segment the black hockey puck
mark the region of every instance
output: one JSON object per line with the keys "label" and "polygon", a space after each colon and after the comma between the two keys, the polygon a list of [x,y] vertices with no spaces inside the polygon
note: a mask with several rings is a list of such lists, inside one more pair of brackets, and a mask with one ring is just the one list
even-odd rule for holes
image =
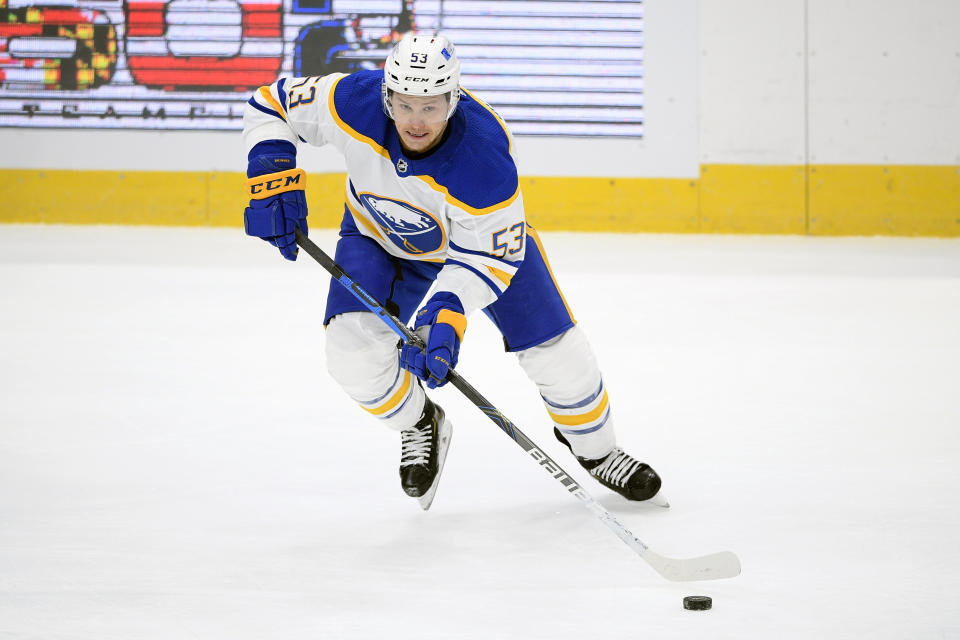
{"label": "black hockey puck", "polygon": [[683,608],[689,610],[708,610],[712,608],[712,599],[708,596],[688,596],[683,598]]}

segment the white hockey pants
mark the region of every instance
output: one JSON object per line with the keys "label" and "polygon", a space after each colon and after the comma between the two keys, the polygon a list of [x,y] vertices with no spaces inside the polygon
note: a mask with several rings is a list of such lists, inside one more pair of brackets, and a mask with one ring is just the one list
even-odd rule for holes
{"label": "white hockey pants", "polygon": [[371,312],[348,312],[336,316],[328,323],[326,331],[326,345],[327,367],[330,374],[352,399],[368,412],[392,429],[401,430],[414,426],[422,414],[425,397],[422,387],[410,372],[399,366],[398,336],[379,318]]}
{"label": "white hockey pants", "polygon": [[[327,367],[331,376],[361,407],[393,429],[400,430],[412,427],[421,417],[425,396],[424,391],[413,375],[399,366],[396,334],[372,312],[347,312],[331,318],[326,330]],[[615,447],[615,437],[608,397],[591,347],[583,332],[575,326],[562,334],[542,344],[516,353],[519,363],[538,388],[552,421],[570,443],[576,456],[593,459],[602,458]]]}
{"label": "white hockey pants", "polygon": [[548,413],[557,429],[561,431],[577,456],[592,459],[604,458],[615,446],[616,440],[608,397],[594,354],[584,332],[575,326],[559,336],[517,354],[520,365],[538,388]]}

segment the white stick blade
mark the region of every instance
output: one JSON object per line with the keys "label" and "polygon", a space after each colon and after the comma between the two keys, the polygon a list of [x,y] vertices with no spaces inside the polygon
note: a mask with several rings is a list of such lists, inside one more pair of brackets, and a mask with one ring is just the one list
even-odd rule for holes
{"label": "white stick blade", "polygon": [[675,559],[662,556],[648,549],[642,556],[653,568],[665,578],[672,581],[699,581],[730,578],[739,575],[741,571],[740,559],[732,552],[723,552],[687,559]]}

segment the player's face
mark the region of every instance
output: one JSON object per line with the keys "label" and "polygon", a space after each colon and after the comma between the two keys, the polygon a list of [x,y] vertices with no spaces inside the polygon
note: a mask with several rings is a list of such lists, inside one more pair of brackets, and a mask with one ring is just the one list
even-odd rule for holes
{"label": "player's face", "polygon": [[423,153],[434,147],[440,140],[445,128],[448,105],[446,95],[430,96],[411,96],[394,93],[391,97],[394,122],[404,149],[408,152]]}

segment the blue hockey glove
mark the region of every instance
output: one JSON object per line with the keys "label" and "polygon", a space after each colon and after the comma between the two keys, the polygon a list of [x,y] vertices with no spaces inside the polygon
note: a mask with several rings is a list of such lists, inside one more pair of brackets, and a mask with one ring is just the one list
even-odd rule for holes
{"label": "blue hockey glove", "polygon": [[295,261],[299,250],[295,240],[295,230],[299,227],[304,234],[308,233],[306,200],[304,195],[305,175],[304,170],[295,168],[295,147],[289,142],[276,140],[258,143],[249,154],[248,174],[248,194],[251,200],[244,213],[244,224],[246,234],[262,238],[279,249],[284,258]]}
{"label": "blue hockey glove", "polygon": [[425,352],[410,344],[401,345],[400,364],[425,382],[430,389],[445,384],[448,370],[456,366],[461,342],[467,323],[462,304],[455,294],[447,292],[437,292],[417,314],[414,329],[417,334],[424,338],[426,345]]}

